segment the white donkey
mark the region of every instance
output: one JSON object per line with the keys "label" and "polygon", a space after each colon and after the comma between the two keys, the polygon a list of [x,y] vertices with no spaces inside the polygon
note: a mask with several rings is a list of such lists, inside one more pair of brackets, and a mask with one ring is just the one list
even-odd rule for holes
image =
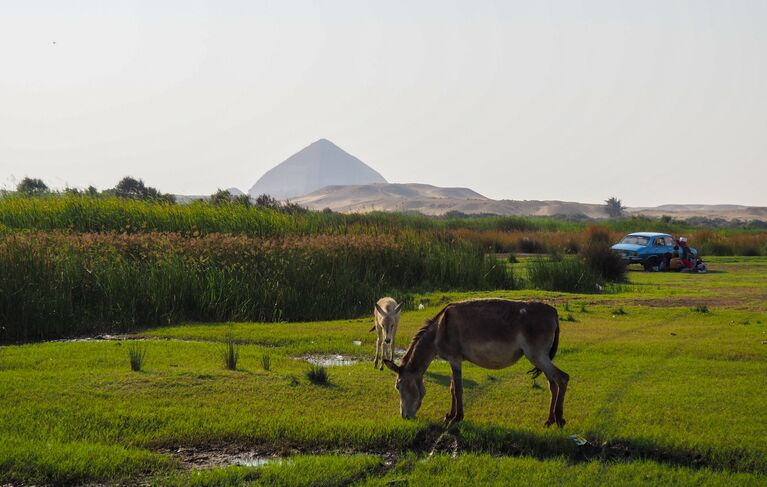
{"label": "white donkey", "polygon": [[376,348],[374,367],[378,369],[380,364],[380,370],[383,370],[383,364],[382,359],[387,359],[386,350],[387,345],[389,349],[389,360],[394,360],[395,341],[397,328],[400,318],[400,311],[402,304],[398,304],[392,297],[383,297],[375,304],[374,313],[375,324],[371,330],[375,329],[377,333]]}

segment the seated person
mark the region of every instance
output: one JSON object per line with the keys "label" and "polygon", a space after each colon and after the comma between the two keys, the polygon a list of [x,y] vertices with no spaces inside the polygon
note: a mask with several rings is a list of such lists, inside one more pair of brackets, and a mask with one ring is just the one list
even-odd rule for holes
{"label": "seated person", "polygon": [[679,251],[679,247],[674,245],[674,250],[671,258],[669,262],[669,269],[676,271],[680,270],[683,266],[680,256]]}

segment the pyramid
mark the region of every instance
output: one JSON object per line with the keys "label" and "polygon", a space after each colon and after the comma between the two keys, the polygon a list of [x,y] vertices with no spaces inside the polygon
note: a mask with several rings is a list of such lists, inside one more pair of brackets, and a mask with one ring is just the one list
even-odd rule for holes
{"label": "pyramid", "polygon": [[251,197],[267,194],[281,200],[301,196],[330,185],[356,185],[388,182],[380,174],[362,161],[346,152],[327,139],[320,139],[301,150],[267,172],[250,188],[249,193]]}

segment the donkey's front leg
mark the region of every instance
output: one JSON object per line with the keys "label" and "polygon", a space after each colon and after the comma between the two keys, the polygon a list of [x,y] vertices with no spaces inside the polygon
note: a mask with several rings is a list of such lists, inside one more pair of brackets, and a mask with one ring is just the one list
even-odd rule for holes
{"label": "donkey's front leg", "polygon": [[392,330],[391,334],[390,355],[390,360],[393,361],[395,360],[395,356],[394,356],[396,348],[396,329],[397,331],[396,325],[395,325]]}
{"label": "donkey's front leg", "polygon": [[463,420],[464,415],[463,410],[462,396],[463,390],[461,360],[451,360],[450,363],[452,375],[451,387],[451,391],[453,398],[453,407],[451,412],[446,417],[447,426],[450,426]]}
{"label": "donkey's front leg", "polygon": [[383,351],[383,346],[382,348],[383,343],[381,331],[381,327],[376,323],[376,330],[377,334],[376,345],[376,351],[374,363],[374,368],[379,368],[379,361],[381,364],[381,370],[383,370],[383,364],[381,360]]}

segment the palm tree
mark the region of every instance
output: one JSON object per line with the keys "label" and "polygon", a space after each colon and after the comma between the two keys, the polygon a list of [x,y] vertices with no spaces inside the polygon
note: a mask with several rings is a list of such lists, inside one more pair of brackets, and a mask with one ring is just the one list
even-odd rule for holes
{"label": "palm tree", "polygon": [[617,218],[623,216],[624,210],[625,208],[622,204],[621,200],[613,196],[606,200],[605,199],[606,206],[606,210],[609,216],[613,218]]}

